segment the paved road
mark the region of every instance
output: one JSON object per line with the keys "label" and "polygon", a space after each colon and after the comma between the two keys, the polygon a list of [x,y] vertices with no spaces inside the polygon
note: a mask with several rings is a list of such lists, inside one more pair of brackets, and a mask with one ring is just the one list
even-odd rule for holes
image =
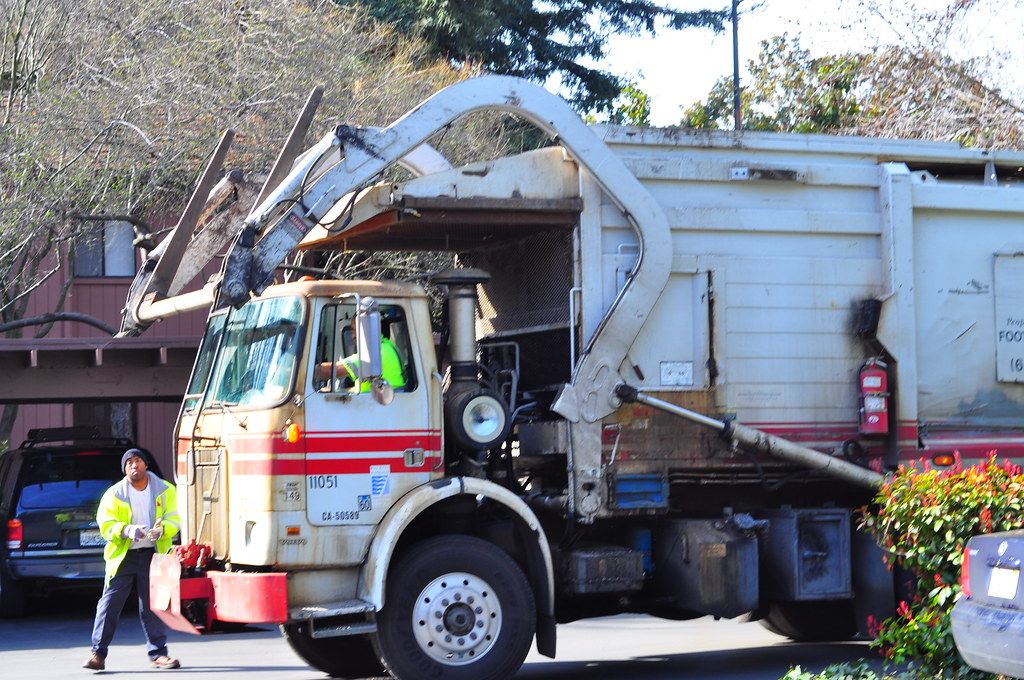
{"label": "paved road", "polygon": [[[817,671],[829,663],[851,661],[871,652],[861,643],[809,645],[792,644],[756,625],[704,619],[687,622],[669,622],[642,616],[620,616],[568,624],[559,628],[559,658],[553,661],[532,653],[517,677],[533,680],[683,680],[777,680],[794,663]],[[0,676],[14,680],[50,680],[91,676],[80,667],[88,655],[93,601],[87,598],[62,598],[59,603],[43,603],[34,615],[16,621],[0,620]],[[294,655],[274,628],[196,638],[172,632],[171,653],[182,660],[184,667],[173,674],[195,680],[249,680],[322,680],[325,676],[306,666]],[[146,659],[138,616],[126,610],[108,659],[106,674],[126,680],[153,676]]]}

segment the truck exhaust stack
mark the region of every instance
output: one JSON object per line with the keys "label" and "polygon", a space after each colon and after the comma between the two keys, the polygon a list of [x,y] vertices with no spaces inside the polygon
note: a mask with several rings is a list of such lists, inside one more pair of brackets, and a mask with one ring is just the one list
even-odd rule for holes
{"label": "truck exhaust stack", "polygon": [[507,437],[511,426],[511,420],[508,407],[503,398],[492,390],[481,386],[478,381],[477,348],[475,334],[475,316],[478,299],[475,286],[490,281],[490,275],[479,269],[465,268],[448,270],[433,276],[432,282],[448,286],[451,384],[445,395],[445,421],[448,434],[459,450],[463,473],[475,476],[481,473],[487,459],[487,452],[501,445]]}

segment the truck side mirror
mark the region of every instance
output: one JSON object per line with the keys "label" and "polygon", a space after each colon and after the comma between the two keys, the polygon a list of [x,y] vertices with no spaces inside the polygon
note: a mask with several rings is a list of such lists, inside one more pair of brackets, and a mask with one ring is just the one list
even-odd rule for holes
{"label": "truck side mirror", "polygon": [[376,402],[384,406],[391,404],[394,399],[395,392],[393,387],[386,379],[380,378],[374,380],[371,385],[371,394]]}
{"label": "truck side mirror", "polygon": [[356,315],[356,332],[357,350],[359,362],[358,369],[358,377],[361,382],[372,382],[382,376],[381,335],[381,319],[377,301],[371,297],[363,297],[359,299]]}

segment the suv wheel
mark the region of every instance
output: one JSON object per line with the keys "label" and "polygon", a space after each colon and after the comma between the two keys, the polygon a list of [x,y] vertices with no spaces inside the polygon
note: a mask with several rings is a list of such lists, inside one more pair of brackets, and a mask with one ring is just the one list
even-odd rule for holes
{"label": "suv wheel", "polygon": [[25,597],[22,588],[9,576],[1,564],[0,566],[0,617],[7,618],[13,618],[23,616],[25,608]]}

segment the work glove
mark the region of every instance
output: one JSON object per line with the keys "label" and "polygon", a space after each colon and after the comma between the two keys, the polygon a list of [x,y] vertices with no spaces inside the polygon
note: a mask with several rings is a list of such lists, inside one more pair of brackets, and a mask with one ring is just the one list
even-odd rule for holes
{"label": "work glove", "polygon": [[162,523],[158,522],[148,531],[147,538],[152,541],[156,541],[161,537],[163,533]]}
{"label": "work glove", "polygon": [[123,531],[123,535],[127,538],[133,541],[138,541],[143,539],[146,534],[146,528],[142,525],[126,525]]}

